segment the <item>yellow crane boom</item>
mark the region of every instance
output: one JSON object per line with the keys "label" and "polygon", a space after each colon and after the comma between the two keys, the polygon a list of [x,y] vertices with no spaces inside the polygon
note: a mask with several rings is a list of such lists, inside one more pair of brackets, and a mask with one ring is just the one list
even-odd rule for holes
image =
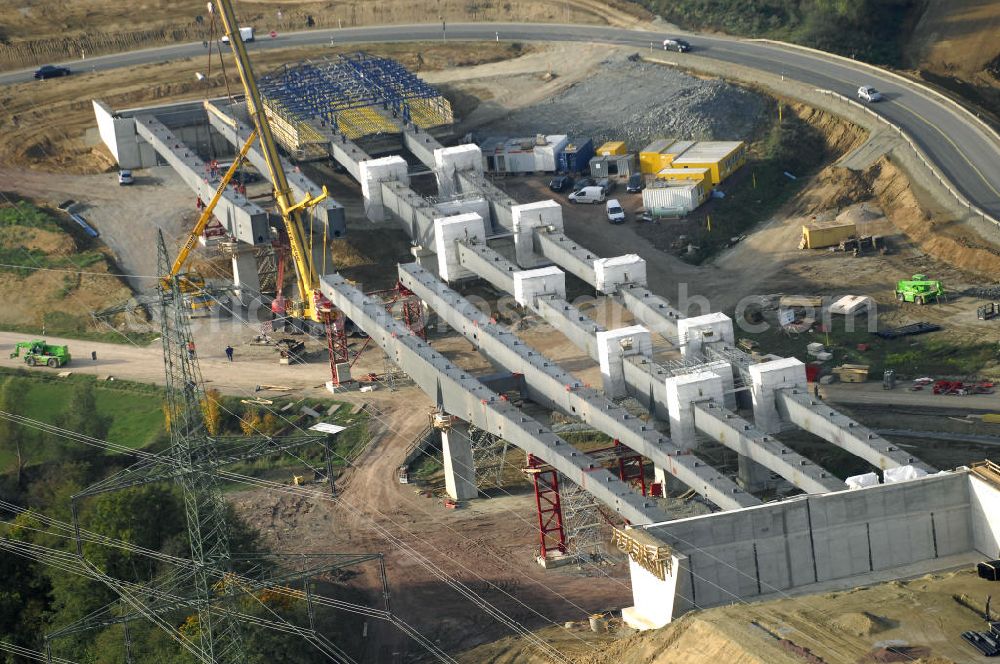
{"label": "yellow crane boom", "polygon": [[213,0],[219,11],[224,29],[235,57],[237,69],[246,94],[249,110],[260,139],[261,147],[270,175],[275,197],[289,241],[297,278],[298,301],[292,303],[291,312],[293,316],[306,318],[319,322],[326,322],[331,307],[319,290],[319,281],[311,253],[306,250],[305,235],[302,218],[302,209],[318,203],[328,195],[325,187],[320,195],[314,197],[308,194],[304,200],[297,203],[292,202],[292,192],[282,165],[277,145],[271,130],[244,43],[241,39],[231,0]]}
{"label": "yellow crane boom", "polygon": [[189,234],[185,243],[179,252],[173,264],[169,275],[164,278],[168,279],[178,275],[195,245],[198,237],[205,229],[212,216],[213,211],[252,145],[256,141],[258,134],[254,129],[248,139],[231,165],[223,176],[214,195],[204,209],[197,222]]}

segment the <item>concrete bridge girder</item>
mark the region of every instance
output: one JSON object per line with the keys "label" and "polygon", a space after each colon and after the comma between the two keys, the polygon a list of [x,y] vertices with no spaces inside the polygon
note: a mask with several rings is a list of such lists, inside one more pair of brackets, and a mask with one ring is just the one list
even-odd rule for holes
{"label": "concrete bridge girder", "polygon": [[331,274],[321,278],[321,289],[334,305],[371,336],[373,341],[432,398],[436,400],[442,410],[506,440],[545,461],[578,485],[589,491],[611,509],[633,523],[653,523],[666,520],[666,515],[651,501],[637,494],[627,485],[538,422],[528,416],[441,355],[391,316],[380,302],[366,296],[339,275]]}
{"label": "concrete bridge girder", "polygon": [[[332,198],[327,198],[316,205],[306,209],[304,213],[314,231],[321,233],[326,232],[330,238],[342,237],[347,230],[344,208]],[[232,145],[238,150],[244,145],[250,134],[251,127],[238,119],[232,108],[224,108],[210,102],[205,102],[210,125]],[[301,173],[288,160],[281,158],[282,164],[290,187],[297,203],[308,195],[317,196],[323,188]],[[248,153],[247,160],[262,174],[266,175],[269,171],[265,157],[257,143]]]}
{"label": "concrete bridge girder", "polygon": [[[157,119],[148,115],[135,116],[136,133],[160,154],[201,200],[207,203],[215,194],[221,174],[214,179],[210,177],[207,165]],[[241,242],[252,245],[270,242],[270,231],[267,213],[263,209],[228,188],[224,192],[214,212],[215,217],[231,235]]]}
{"label": "concrete bridge girder", "polygon": [[934,468],[855,421],[818,400],[809,397],[805,390],[800,388],[777,389],[775,396],[777,409],[782,418],[859,457],[881,470],[910,465],[931,473],[937,472]]}
{"label": "concrete bridge girder", "polygon": [[608,400],[597,391],[587,387],[543,355],[532,349],[510,332],[494,323],[474,305],[450,289],[433,275],[419,266],[408,264],[399,266],[400,281],[437,312],[442,319],[468,339],[487,357],[507,370],[524,375],[530,398],[542,405],[578,417],[642,455],[723,509],[759,504],[757,499],[746,493],[703,461],[678,449],[669,438]]}
{"label": "concrete bridge girder", "polygon": [[713,439],[781,476],[797,487],[808,493],[823,493],[844,490],[844,483],[824,469],[786,447],[766,434],[757,430],[747,421],[713,401],[693,403],[693,418],[695,427]]}

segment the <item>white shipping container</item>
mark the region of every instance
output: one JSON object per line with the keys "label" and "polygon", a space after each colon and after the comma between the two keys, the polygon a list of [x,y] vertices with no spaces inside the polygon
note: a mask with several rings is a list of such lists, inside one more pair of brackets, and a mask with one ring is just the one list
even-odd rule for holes
{"label": "white shipping container", "polygon": [[512,173],[530,173],[535,171],[535,157],[534,152],[508,152],[506,155],[506,165],[505,172]]}
{"label": "white shipping container", "polygon": [[535,166],[534,170],[542,172],[554,172],[557,170],[556,157],[565,147],[569,143],[568,135],[548,135],[546,137],[547,145],[538,145],[534,147]]}
{"label": "white shipping container", "polygon": [[699,184],[686,185],[661,187],[648,187],[643,190],[643,205],[654,212],[662,210],[678,211],[682,213],[691,212],[701,204]]}

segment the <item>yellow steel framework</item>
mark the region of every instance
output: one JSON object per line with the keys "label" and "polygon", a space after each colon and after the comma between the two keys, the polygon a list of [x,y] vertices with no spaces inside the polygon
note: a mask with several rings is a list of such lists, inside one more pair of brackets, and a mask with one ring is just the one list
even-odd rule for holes
{"label": "yellow steel framework", "polygon": [[246,49],[240,35],[231,0],[215,0],[225,32],[228,37],[236,62],[236,66],[245,92],[249,112],[259,136],[262,151],[266,161],[277,204],[289,242],[297,278],[298,298],[292,301],[289,313],[294,316],[328,324],[333,308],[319,290],[319,282],[312,255],[306,248],[302,209],[316,205],[328,196],[325,186],[319,196],[308,195],[296,204],[292,199],[292,192],[282,165],[277,145],[261,97]]}

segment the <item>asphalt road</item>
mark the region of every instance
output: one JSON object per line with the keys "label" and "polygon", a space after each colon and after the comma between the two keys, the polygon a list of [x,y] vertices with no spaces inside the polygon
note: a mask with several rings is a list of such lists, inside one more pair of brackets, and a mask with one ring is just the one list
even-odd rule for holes
{"label": "asphalt road", "polygon": [[[996,218],[1000,218],[1000,143],[984,131],[953,105],[912,85],[859,64],[790,47],[725,37],[691,35],[686,37],[697,54],[777,74],[813,87],[831,90],[853,98],[860,84],[872,85],[882,91],[887,100],[872,106],[874,110],[907,131],[958,191],[974,204]],[[566,41],[606,43],[647,49],[664,38],[662,33],[610,27],[546,24],[481,23],[442,25],[442,23],[320,30],[281,34],[272,39],[263,31],[258,32],[256,41],[248,45],[250,50],[350,43],[447,40]],[[188,43],[86,59],[85,67],[95,71],[146,64],[200,55],[206,47],[200,43]],[[0,75],[0,85],[31,80],[31,69]],[[57,63],[72,68],[81,68],[82,61]],[[670,54],[682,62],[684,54]]]}

